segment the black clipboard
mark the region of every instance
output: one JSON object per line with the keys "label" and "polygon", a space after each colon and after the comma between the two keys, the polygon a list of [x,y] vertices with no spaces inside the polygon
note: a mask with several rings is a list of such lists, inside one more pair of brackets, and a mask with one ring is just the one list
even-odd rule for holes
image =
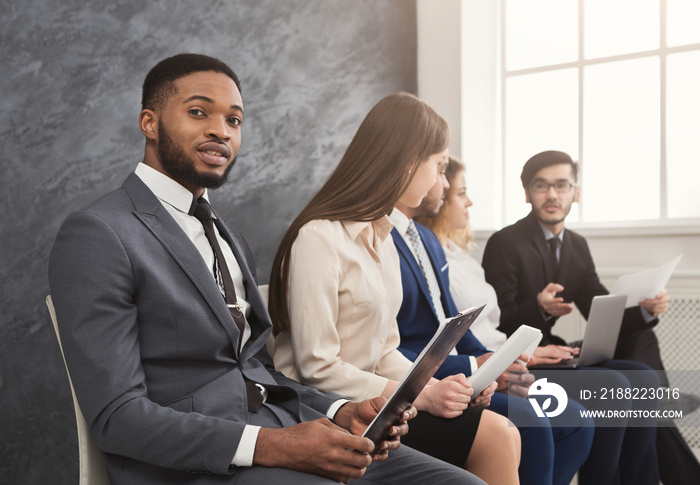
{"label": "black clipboard", "polygon": [[362,435],[369,438],[377,445],[388,437],[387,433],[390,427],[398,423],[403,412],[410,406],[444,361],[481,312],[485,306],[466,310],[451,319],[444,325],[440,327],[431,340],[416,359],[404,378],[380,411]]}

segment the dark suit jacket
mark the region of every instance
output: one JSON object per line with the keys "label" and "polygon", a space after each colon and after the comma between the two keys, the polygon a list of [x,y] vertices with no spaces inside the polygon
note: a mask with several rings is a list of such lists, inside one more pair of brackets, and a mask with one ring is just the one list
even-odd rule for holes
{"label": "dark suit jacket", "polygon": [[[161,203],[135,174],[131,174],[121,187],[82,210],[70,215],[59,231],[50,257],[49,277],[66,358],[77,396],[94,440],[104,452],[112,484],[137,484],[196,483],[209,483],[207,477],[191,475],[183,471],[223,474],[236,473],[228,468],[249,416],[243,375],[268,387],[270,408],[285,425],[322,416],[339,396],[322,393],[301,385],[275,371],[264,344],[272,328],[264,302],[258,290],[251,253],[241,237],[217,218],[218,229],[229,243],[244,275],[247,301],[252,305],[252,336],[239,354],[237,347],[239,332],[214,280],[199,252]],[[269,427],[281,426],[272,418]]]}
{"label": "dark suit jacket", "polygon": [[[402,237],[394,228],[391,233],[399,254],[403,289],[403,301],[397,317],[401,339],[399,350],[408,358],[413,361],[428,343],[438,328],[439,322],[430,295],[427,283],[418,262]],[[424,244],[438,281],[444,313],[448,317],[456,315],[458,311],[449,290],[449,279],[448,264],[442,247],[436,236],[428,228],[416,223],[416,228]],[[450,355],[434,376],[440,379],[459,373],[471,374],[470,355],[477,356],[489,352],[470,331],[467,331],[456,347],[459,355]]]}
{"label": "dark suit jacket", "polygon": [[[522,323],[541,329],[544,337],[540,345],[564,343],[562,339],[552,334],[552,328],[558,317],[545,318],[537,302],[537,294],[551,282],[559,283],[565,288],[561,295],[565,301],[574,303],[586,319],[589,315],[591,303],[594,296],[608,294],[607,289],[600,283],[586,240],[580,235],[568,229],[564,233],[564,240],[561,247],[559,268],[557,275],[550,259],[549,245],[536,218],[531,212],[527,217],[493,234],[486,245],[482,262],[487,282],[496,290],[501,311],[500,330],[510,336]],[[646,323],[638,306],[626,309],[621,335],[649,329],[659,320]]]}

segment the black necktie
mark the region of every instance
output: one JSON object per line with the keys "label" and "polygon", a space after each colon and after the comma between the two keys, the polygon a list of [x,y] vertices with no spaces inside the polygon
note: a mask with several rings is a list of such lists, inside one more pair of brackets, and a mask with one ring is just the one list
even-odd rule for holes
{"label": "black necktie", "polygon": [[[213,212],[207,200],[202,197],[200,197],[194,211],[194,216],[201,221],[205,231],[205,235],[213,250],[215,255],[216,267],[218,267],[224,287],[224,296],[227,307],[239,330],[239,339],[238,343],[239,349],[241,342],[245,327],[245,317],[242,312],[241,306],[238,303],[232,278],[224,256],[216,236],[216,231],[213,220]],[[248,409],[252,412],[257,412],[262,404],[263,397],[260,391],[253,382],[244,377],[246,386],[248,401]]]}
{"label": "black necktie", "polygon": [[558,272],[559,261],[557,257],[557,253],[561,245],[561,240],[557,236],[548,239],[548,243],[550,248],[550,256],[555,276]]}

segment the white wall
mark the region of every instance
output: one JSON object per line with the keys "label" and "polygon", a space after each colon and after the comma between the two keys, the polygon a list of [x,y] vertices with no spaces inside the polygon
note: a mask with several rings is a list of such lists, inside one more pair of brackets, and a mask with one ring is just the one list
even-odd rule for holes
{"label": "white wall", "polygon": [[440,113],[450,124],[452,131],[451,153],[467,164],[470,196],[480,208],[473,213],[472,222],[475,228],[495,228],[500,224],[501,204],[500,190],[501,164],[494,161],[500,160],[499,96],[500,86],[498,71],[500,50],[495,33],[499,15],[498,2],[478,0],[417,0],[418,38],[418,95]]}
{"label": "white wall", "polygon": [[[475,204],[471,212],[472,222],[477,231],[477,241],[482,249],[489,235],[501,226],[501,215],[500,107],[500,90],[498,70],[501,50],[496,35],[500,14],[498,1],[468,0],[418,0],[418,94],[448,120],[452,128],[452,152],[467,164],[469,193]],[[605,285],[611,286],[620,275],[663,264],[682,252],[683,257],[668,286],[672,298],[700,298],[700,227],[640,227],[578,229],[588,240],[600,276]],[[571,337],[582,332],[582,324],[571,323]]]}

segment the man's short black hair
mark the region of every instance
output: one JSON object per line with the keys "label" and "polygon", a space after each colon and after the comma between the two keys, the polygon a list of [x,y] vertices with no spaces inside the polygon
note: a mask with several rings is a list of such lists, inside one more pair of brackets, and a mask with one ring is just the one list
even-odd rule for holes
{"label": "man's short black hair", "polygon": [[221,60],[201,54],[183,53],[165,59],[161,61],[149,71],[144,81],[142,91],[142,109],[160,110],[164,107],[168,99],[175,91],[175,81],[192,73],[211,71],[224,74],[233,79],[240,93],[241,89],[238,77],[230,67]]}
{"label": "man's short black hair", "polygon": [[571,165],[572,173],[575,182],[577,180],[578,166],[571,156],[563,152],[551,150],[538,153],[530,158],[524,165],[521,175],[521,181],[524,188],[527,188],[535,176],[541,169],[554,165],[563,164],[567,164]]}

